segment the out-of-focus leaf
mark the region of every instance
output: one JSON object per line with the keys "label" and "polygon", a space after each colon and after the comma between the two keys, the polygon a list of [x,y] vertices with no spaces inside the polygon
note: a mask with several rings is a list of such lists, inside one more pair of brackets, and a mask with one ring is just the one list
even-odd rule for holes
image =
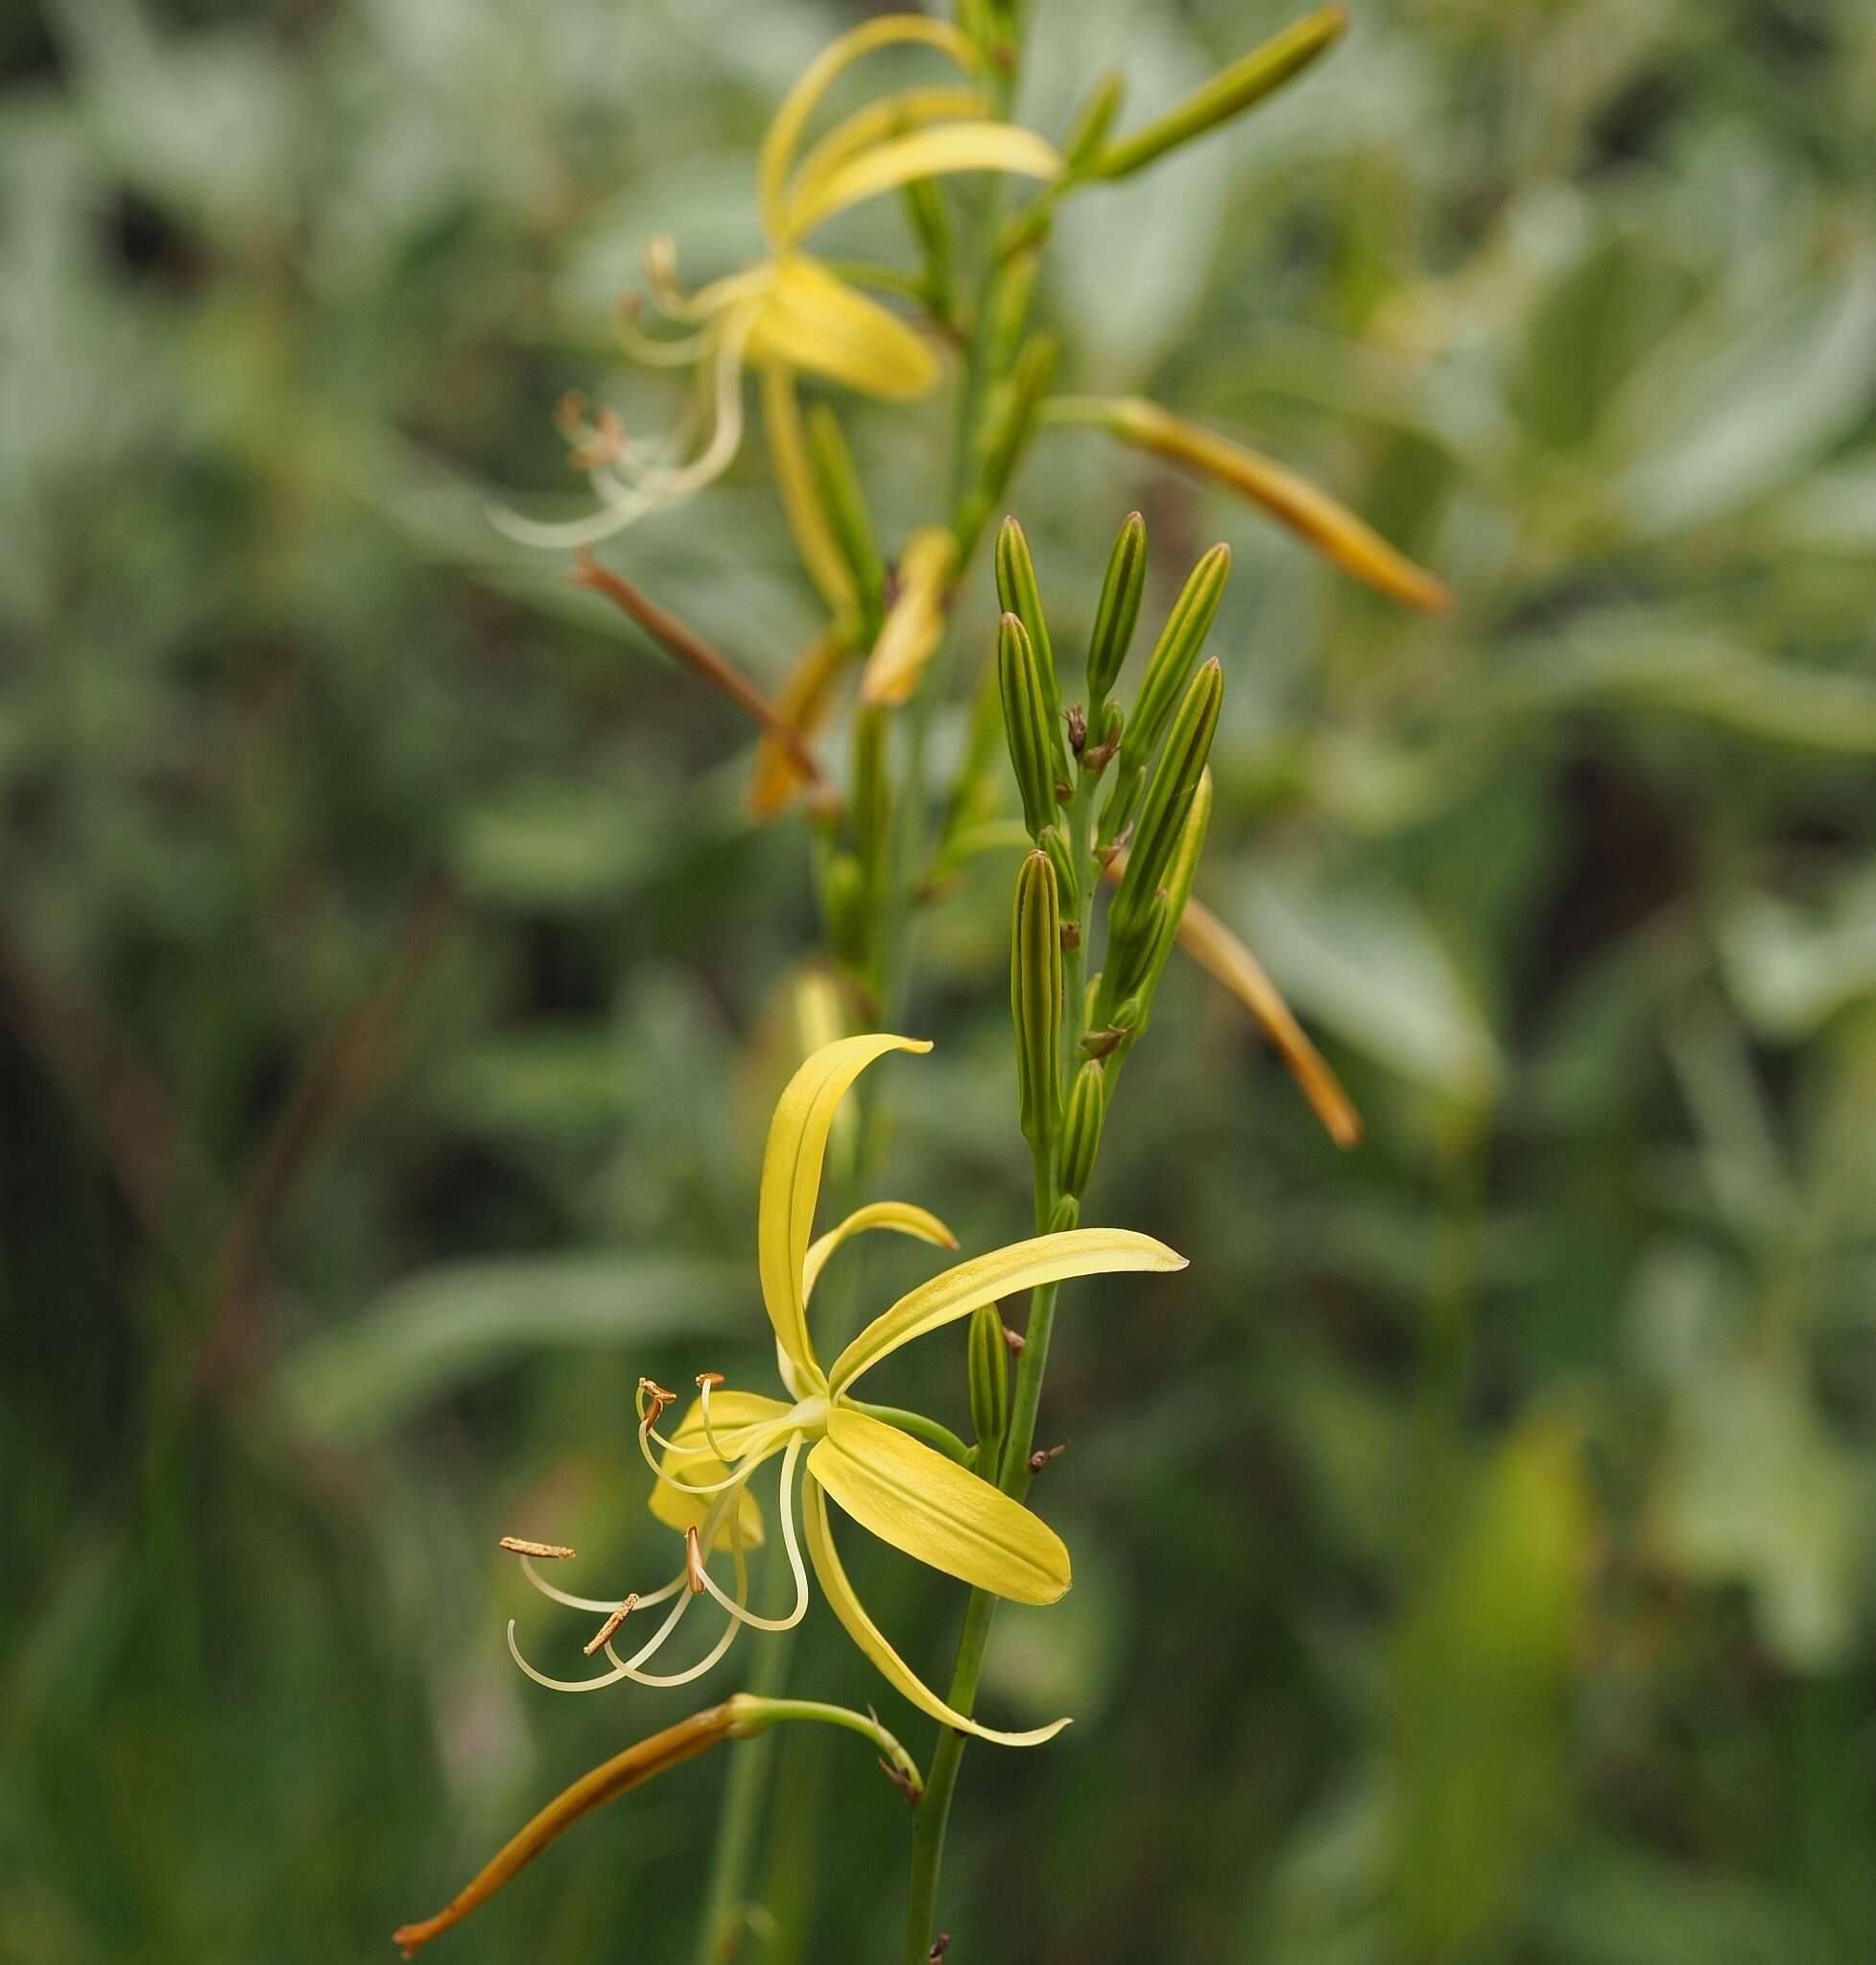
{"label": "out-of-focus leaf", "polygon": [[1670,1453],[1655,1497],[1651,1527],[1665,1559],[1698,1581],[1746,1584],[1767,1646],[1793,1670],[1825,1670],[1840,1660],[1852,1633],[1858,1568],[1868,1542],[1866,1480],[1861,1482],[1824,1432],[1806,1394],[1799,1361],[1770,1340],[1758,1350],[1698,1361],[1676,1388]]}
{"label": "out-of-focus leaf", "polygon": [[1505,1913],[1545,1836],[1561,1818],[1567,1688],[1585,1583],[1591,1527],[1577,1438],[1560,1420],[1529,1422],[1486,1467],[1398,1636],[1392,1684],[1396,1920],[1402,1958],[1425,1965],[1466,1957]]}
{"label": "out-of-focus leaf", "polygon": [[1664,533],[1713,519],[1781,485],[1845,435],[1868,410],[1876,376],[1876,266],[1864,261],[1833,280],[1819,284],[1750,327],[1685,385],[1680,424],[1628,475],[1620,498],[1633,524],[1645,533]]}
{"label": "out-of-focus leaf", "polygon": [[1822,911],[1804,910],[1770,893],[1758,892],[1740,898],[1722,922],[1722,946],[1727,978],[1743,1011],[1764,1034],[1788,1042],[1803,1037],[1847,1004],[1876,992],[1876,874],[1862,872],[1844,885]]}
{"label": "out-of-focus leaf", "polygon": [[439,1104],[457,1122],[487,1132],[550,1135],[589,1132],[617,1124],[628,1109],[633,1090],[630,1057],[612,1030],[574,1024],[558,1029],[547,1024],[487,1039],[458,1057],[444,1073],[437,1096]]}
{"label": "out-of-focus leaf", "polygon": [[540,1347],[620,1346],[730,1327],[748,1311],[738,1295],[751,1281],[744,1267],[673,1259],[588,1253],[446,1264],[394,1284],[365,1314],[301,1344],[282,1365],[279,1391],[295,1424],[321,1436],[353,1438],[386,1430],[424,1405]]}
{"label": "out-of-focus leaf", "polygon": [[1248,938],[1287,996],[1356,1048],[1400,1073],[1467,1104],[1488,1098],[1497,1074],[1496,1050],[1482,1017],[1432,927],[1408,895],[1375,879],[1342,880],[1330,885],[1262,872],[1241,884],[1237,916],[1247,925]]}
{"label": "out-of-focus leaf", "polygon": [[459,881],[476,897],[527,909],[581,909],[609,902],[660,863],[660,844],[653,828],[635,823],[621,808],[617,792],[598,785],[522,787],[465,812],[456,831],[451,858]]}

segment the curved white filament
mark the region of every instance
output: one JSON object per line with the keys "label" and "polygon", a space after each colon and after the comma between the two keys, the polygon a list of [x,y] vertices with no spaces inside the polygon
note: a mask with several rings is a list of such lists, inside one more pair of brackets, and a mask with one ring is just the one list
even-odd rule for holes
{"label": "curved white filament", "polygon": [[[769,1619],[748,1610],[742,1602],[732,1600],[709,1575],[706,1568],[701,1572],[705,1589],[735,1619],[762,1631],[780,1632],[796,1627],[805,1615],[809,1600],[808,1578],[796,1538],[793,1506],[795,1468],[805,1435],[798,1432],[792,1436],[784,1456],[778,1488],[778,1505],[785,1547],[796,1589],[796,1599],[793,1610],[783,1619]],[[739,1579],[739,1596],[744,1594]]]}

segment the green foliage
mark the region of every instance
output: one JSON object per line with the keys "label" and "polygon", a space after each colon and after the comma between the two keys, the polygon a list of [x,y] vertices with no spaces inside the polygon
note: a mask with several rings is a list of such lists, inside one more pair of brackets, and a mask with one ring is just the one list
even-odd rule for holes
{"label": "green foliage", "polygon": [[[1234,556],[1207,645],[1225,670],[1200,898],[1254,947],[1350,1082],[1370,1139],[1340,1158],[1231,1006],[1175,959],[1081,1205],[1192,1254],[1176,1315],[1154,1291],[1092,1286],[1045,1402],[1036,1503],[1077,1551],[1064,1604],[999,1627],[985,1684],[1080,1720],[1058,1751],[971,1768],[954,1957],[1598,1965],[1865,1959],[1876,1946],[1871,1306],[1876,964],[1868,556],[1876,540],[1876,292],[1866,242],[1871,28],[1862,0],[1371,0],[1307,95],[1060,209],[1043,311],[1067,372],[1155,398],[1293,459],[1456,589],[1451,619],[1407,617],[1337,579],[1223,491],[1045,424],[1013,484],[1063,651],[1086,646],[1121,513],[1147,512],[1149,619],[1212,538]],[[691,4],[256,9],[65,0],[0,26],[0,514],[1,1459],[15,1575],[1,1612],[0,1956],[65,1962],[370,1957],[564,1780],[669,1716],[650,1693],[558,1701],[515,1679],[501,1642],[518,1599],[497,1533],[565,1532],[597,1588],[639,1566],[634,1374],[766,1373],[748,1238],[755,1144],[783,1056],[772,993],[817,935],[799,836],[746,822],[747,731],[613,617],[487,525],[487,490],[569,491],[551,408],[590,378],[653,223],[709,277],[750,251],[749,145],[778,93],[850,8]],[[1026,1154],[1010,1120],[1001,974],[1012,866],[993,718],[937,720],[933,753],[985,759],[944,861],[904,1026],[941,1040],[876,1191],[927,1196],[973,1246],[1027,1232]],[[706,1763],[585,1827],[448,1944],[461,1960],[681,1953],[721,1778]],[[755,445],[707,500],[633,533],[626,563],[773,689],[817,622]],[[1027,120],[1060,134],[1109,67],[1127,76],[1123,143],[1289,16],[1217,1],[1034,0]],[[823,1868],[748,1927],[745,1958],[890,1956],[891,1909],[845,1884],[904,1862],[891,1793],[800,1762]],[[878,539],[934,505],[935,412],[848,422]],[[855,1579],[920,1669],[941,1669],[953,1600],[882,1557]],[[658,378],[613,377],[629,431],[668,424]],[[989,648],[998,602],[980,565],[953,648]],[[807,1693],[863,1703],[879,1689],[843,1657]],[[853,1250],[894,1281],[920,1275],[916,1250]],[[886,218],[855,213],[852,249],[885,250]]]}

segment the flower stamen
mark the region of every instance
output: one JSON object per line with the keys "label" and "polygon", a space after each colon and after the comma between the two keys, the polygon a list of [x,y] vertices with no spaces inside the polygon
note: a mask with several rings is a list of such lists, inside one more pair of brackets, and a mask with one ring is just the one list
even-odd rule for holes
{"label": "flower stamen", "polygon": [[591,1657],[606,1645],[634,1608],[639,1600],[636,1594],[630,1594],[610,1612],[598,1632],[582,1648],[584,1655]]}
{"label": "flower stamen", "polygon": [[506,1551],[519,1554],[524,1558],[571,1559],[577,1552],[568,1547],[504,1535],[499,1541],[499,1547]]}

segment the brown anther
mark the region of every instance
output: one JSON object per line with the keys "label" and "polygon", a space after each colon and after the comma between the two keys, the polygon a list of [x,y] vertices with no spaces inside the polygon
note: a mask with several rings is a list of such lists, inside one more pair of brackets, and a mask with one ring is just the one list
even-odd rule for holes
{"label": "brown anther", "polygon": [[499,1547],[508,1551],[541,1559],[572,1559],[576,1553],[572,1548],[504,1535],[499,1542]]}
{"label": "brown anther", "polygon": [[700,1372],[696,1377],[696,1383],[701,1389],[706,1387],[714,1389],[725,1384],[725,1374],[714,1371]]}
{"label": "brown anther", "polygon": [[932,1965],[938,1965],[938,1961],[941,1961],[948,1952],[951,1942],[951,1933],[943,1932],[937,1937],[932,1945],[929,1956]]}
{"label": "brown anther", "polygon": [[1004,1338],[1009,1354],[1012,1358],[1021,1358],[1026,1348],[1026,1337],[1007,1325],[1004,1328]]}
{"label": "brown anther", "polygon": [[1085,747],[1088,731],[1086,711],[1080,703],[1074,703],[1064,712],[1071,748],[1079,757]]}
{"label": "brown anther", "polygon": [[581,391],[567,391],[558,400],[554,414],[555,423],[571,441],[575,434],[580,433],[591,400]]}
{"label": "brown anther", "polygon": [[584,1655],[590,1657],[595,1655],[608,1643],[630,1613],[638,1600],[637,1593],[632,1593],[609,1613],[597,1634],[582,1647]]}
{"label": "brown anther", "polygon": [[641,1377],[638,1383],[638,1394],[648,1402],[646,1410],[641,1414],[641,1426],[648,1430],[654,1427],[665,1409],[676,1403],[677,1395],[661,1386],[649,1378]]}
{"label": "brown anther", "polygon": [[694,1525],[685,1530],[686,1557],[686,1570],[691,1595],[701,1595],[705,1590],[704,1572],[698,1528]]}
{"label": "brown anther", "polygon": [[595,433],[590,439],[579,443],[569,454],[569,466],[579,472],[589,472],[618,462],[629,447],[625,426],[615,411],[604,406],[595,415]]}
{"label": "brown anther", "polygon": [[1069,1442],[1061,1442],[1050,1448],[1034,1451],[1029,1457],[1029,1467],[1032,1474],[1037,1473],[1050,1462],[1066,1452]]}

